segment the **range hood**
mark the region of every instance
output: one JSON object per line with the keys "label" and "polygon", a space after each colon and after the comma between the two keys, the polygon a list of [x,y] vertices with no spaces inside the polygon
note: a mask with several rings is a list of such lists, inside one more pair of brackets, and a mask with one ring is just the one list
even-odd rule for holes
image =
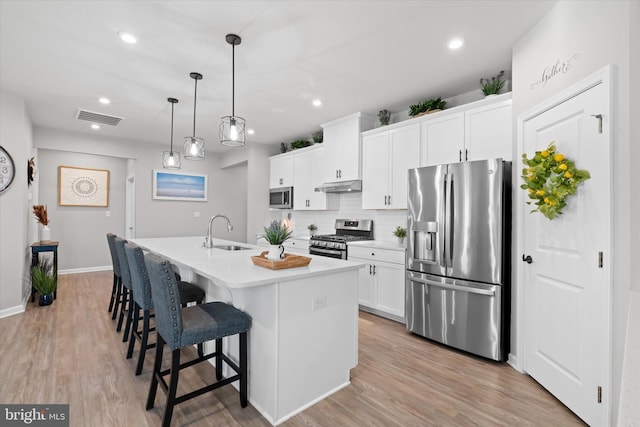
{"label": "range hood", "polygon": [[335,193],[356,192],[362,192],[362,180],[351,180],[349,181],[333,182],[325,183],[315,188],[315,192]]}

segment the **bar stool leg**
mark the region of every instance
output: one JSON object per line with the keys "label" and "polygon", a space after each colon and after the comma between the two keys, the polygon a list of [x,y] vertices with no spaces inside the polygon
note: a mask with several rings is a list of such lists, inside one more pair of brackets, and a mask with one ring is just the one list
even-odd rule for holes
{"label": "bar stool leg", "polygon": [[220,338],[215,340],[215,351],[216,355],[215,359],[216,371],[216,378],[218,381],[222,379],[222,354],[223,348],[222,339]]}
{"label": "bar stool leg", "polygon": [[146,410],[152,409],[154,406],[155,400],[158,384],[158,380],[161,376],[161,368],[163,352],[163,348],[165,343],[160,334],[156,334],[157,336],[157,340],[154,365],[150,387],[147,401],[146,406]]}
{"label": "bar stool leg", "polygon": [[245,408],[248,404],[247,391],[248,380],[247,375],[247,332],[242,332],[244,333],[240,333],[239,339],[240,361],[240,397],[241,407]]}
{"label": "bar stool leg", "polygon": [[134,300],[133,316],[131,333],[129,339],[129,343],[126,358],[129,359],[131,358],[133,353],[135,342],[136,337],[136,333],[138,330],[139,318],[140,308]]}
{"label": "bar stool leg", "polygon": [[148,338],[150,326],[150,310],[144,310],[143,316],[143,328],[140,347],[140,351],[136,368],[135,375],[140,375],[142,371],[145,358],[146,351],[148,348]]}
{"label": "bar stool leg", "polygon": [[115,300],[115,298],[117,291],[117,277],[114,272],[113,281],[113,283],[110,300],[108,311],[112,312]]}
{"label": "bar stool leg", "polygon": [[133,322],[133,313],[137,305],[133,298],[133,293],[131,289],[129,292],[129,300],[127,314],[127,318],[125,328],[122,341],[127,342],[130,337],[130,331],[133,334],[131,331],[131,326]]}
{"label": "bar stool leg", "polygon": [[129,294],[129,289],[125,286],[123,284],[122,293],[122,300],[120,310],[119,318],[116,330],[118,332],[122,331],[121,330],[124,318],[125,311],[127,310],[127,305]]}
{"label": "bar stool leg", "polygon": [[115,305],[112,314],[112,320],[115,320],[117,316],[119,307],[121,302],[122,294],[122,283],[120,278],[118,276],[117,283],[117,288],[115,300]]}
{"label": "bar stool leg", "polygon": [[173,410],[175,404],[176,404],[175,400],[176,396],[178,381],[180,366],[180,349],[172,350],[172,363],[170,375],[170,382],[168,388],[167,397],[167,401],[162,425],[165,427],[170,427]]}

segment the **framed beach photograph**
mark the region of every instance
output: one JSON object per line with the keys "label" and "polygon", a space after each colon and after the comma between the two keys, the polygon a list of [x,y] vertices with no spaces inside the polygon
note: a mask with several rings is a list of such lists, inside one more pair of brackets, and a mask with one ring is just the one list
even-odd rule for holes
{"label": "framed beach photograph", "polygon": [[58,166],[58,202],[60,206],[108,207],[109,193],[109,181],[110,171],[102,169],[94,169],[64,166]]}
{"label": "framed beach photograph", "polygon": [[192,174],[181,172],[172,172],[164,170],[153,170],[153,199],[162,200],[202,201],[207,201],[207,196],[208,176],[200,174]]}

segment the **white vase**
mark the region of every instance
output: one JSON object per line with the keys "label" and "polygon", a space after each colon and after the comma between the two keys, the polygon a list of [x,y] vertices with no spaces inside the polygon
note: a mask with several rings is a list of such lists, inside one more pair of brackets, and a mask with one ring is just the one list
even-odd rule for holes
{"label": "white vase", "polygon": [[397,241],[399,246],[404,246],[404,242],[405,238],[403,237],[396,237]]}
{"label": "white vase", "polygon": [[47,243],[51,241],[51,232],[50,228],[46,225],[43,225],[40,235],[40,242],[43,243]]}
{"label": "white vase", "polygon": [[283,245],[269,245],[269,251],[267,255],[267,259],[271,260],[278,261],[282,260],[284,257],[284,249]]}

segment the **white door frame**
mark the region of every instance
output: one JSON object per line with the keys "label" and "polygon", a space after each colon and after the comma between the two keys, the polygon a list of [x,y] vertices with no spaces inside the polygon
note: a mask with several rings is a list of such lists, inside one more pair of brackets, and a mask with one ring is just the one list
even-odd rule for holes
{"label": "white door frame", "polygon": [[125,235],[127,239],[131,239],[136,237],[135,234],[136,230],[135,221],[135,175],[129,175],[126,180],[125,214]]}
{"label": "white door frame", "polygon": [[[519,372],[526,372],[525,367],[525,340],[526,305],[524,299],[524,288],[525,274],[520,257],[525,253],[523,238],[525,232],[524,228],[525,216],[530,214],[525,205],[526,200],[525,192],[520,189],[520,172],[522,168],[521,158],[524,153],[523,147],[524,141],[524,126],[525,122],[582,93],[599,84],[603,85],[605,111],[609,111],[609,117],[605,116],[603,120],[607,125],[603,127],[604,139],[609,144],[610,162],[614,161],[611,153],[613,140],[611,129],[615,129],[614,122],[615,115],[612,109],[613,101],[612,67],[609,65],[598,71],[518,116],[517,123],[517,142],[516,153],[513,170],[513,187],[516,192],[517,248],[513,261],[516,274],[515,288],[516,298],[516,332],[517,342],[516,346],[517,358],[510,358],[510,362]],[[602,403],[605,407],[607,426],[611,422],[612,372],[612,312],[611,308],[612,300],[612,274],[611,261],[616,258],[613,252],[612,238],[613,226],[612,221],[613,215],[609,215],[609,228],[610,232],[603,250],[605,254],[604,273],[605,280],[604,287],[605,323],[604,328],[608,333],[607,345],[603,355],[604,364],[603,373],[605,392]],[[613,204],[613,179],[611,179],[608,197],[605,202],[609,204],[611,211]],[[609,172],[613,171],[612,164],[608,164]]]}

